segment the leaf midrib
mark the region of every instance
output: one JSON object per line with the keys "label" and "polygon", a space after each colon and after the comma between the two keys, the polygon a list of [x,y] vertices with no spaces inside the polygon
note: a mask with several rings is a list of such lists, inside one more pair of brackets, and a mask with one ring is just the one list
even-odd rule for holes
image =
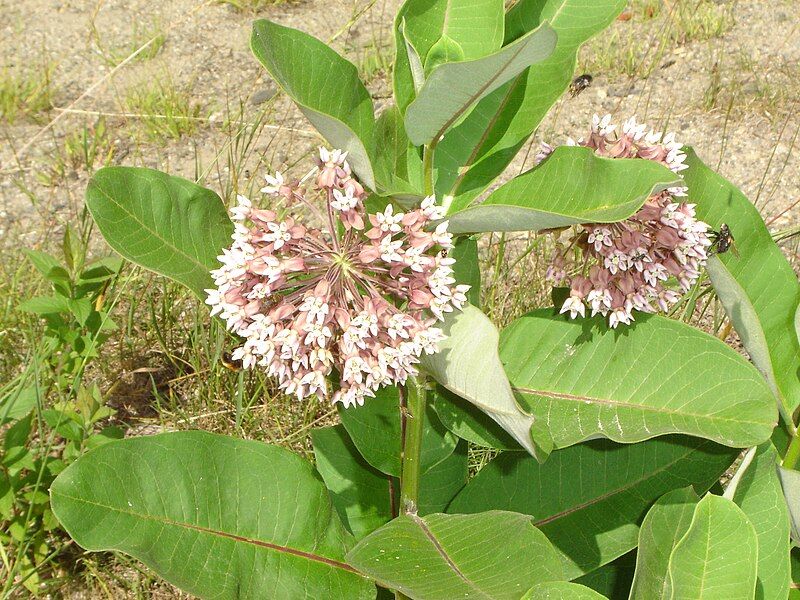
{"label": "leaf midrib", "polygon": [[414,514],[409,514],[411,518],[429,540],[438,554],[440,555],[447,565],[462,581],[466,585],[481,595],[480,597],[489,600],[493,599],[483,591],[461,571],[443,547],[424,521],[418,516]]}
{"label": "leaf midrib", "polygon": [[51,495],[118,513],[144,520],[196,531],[239,542],[291,555],[321,563],[331,567],[340,569],[364,577],[364,575],[348,564],[340,561],[287,546],[277,544],[196,525],[177,521],[164,517],[159,517],[128,510],[60,492],[51,493]]}
{"label": "leaf midrib", "polygon": [[679,411],[662,407],[656,407],[628,402],[585,396],[563,392],[558,392],[547,390],[540,390],[524,387],[511,386],[513,391],[521,393],[541,396],[552,399],[588,403],[593,403],[616,407],[636,409],[643,411],[704,419],[714,421],[722,421],[742,424],[765,425],[762,421],[739,419],[728,417]]}
{"label": "leaf midrib", "polygon": [[534,522],[535,526],[540,527],[547,524],[576,512],[594,505],[618,494],[625,492],[670,469],[675,465],[684,460],[691,454],[701,450],[706,446],[710,445],[710,442],[703,442],[670,462],[663,465],[657,469],[638,479],[623,486],[616,488],[589,500]]}
{"label": "leaf midrib", "polygon": [[[106,191],[98,182],[95,182],[95,187],[101,194],[104,197],[114,205],[121,211],[132,219],[144,229],[162,242],[176,253],[184,257],[196,265],[205,272],[209,272],[207,266],[201,263],[194,257],[186,253],[158,233],[158,231],[147,226],[144,221],[140,220],[137,215],[131,211],[127,210],[123,205],[118,202],[110,195]],[[140,177],[136,174],[133,174],[134,177]],[[153,182],[147,180],[148,184]]]}

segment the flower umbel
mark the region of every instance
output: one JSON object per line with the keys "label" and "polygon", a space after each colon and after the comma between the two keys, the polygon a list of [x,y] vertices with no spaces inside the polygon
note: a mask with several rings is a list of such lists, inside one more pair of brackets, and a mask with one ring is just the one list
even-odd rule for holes
{"label": "flower umbel", "polygon": [[266,177],[267,185],[262,191],[293,203],[302,202],[325,224],[324,228],[309,227],[292,217],[279,217],[276,211],[256,208],[242,195],[231,212],[236,225],[232,244],[219,258],[223,266],[211,272],[217,288],[208,290],[207,303],[245,343],[232,353],[247,369],[258,365],[278,380],[280,389],[301,399],[313,394],[321,398],[329,396],[327,378],[335,369],[340,384],[332,399],[346,405],[360,404],[382,386],[406,382],[407,377],[415,375],[420,355],[436,352],[444,333],[433,324],[446,313],[463,307],[469,285],[456,285],[453,273],[454,260],[446,255],[453,243],[444,220],[432,231],[427,226],[445,216],[432,197],[426,198],[418,209],[397,213],[390,204],[382,212],[367,215],[364,206],[365,190],[352,176],[344,151],[320,149],[315,189],[325,197],[323,215],[299,187],[299,182],[288,185],[279,173]]}
{"label": "flower umbel", "polygon": [[[578,228],[566,246],[559,243],[546,276],[557,285],[565,281],[570,287],[570,295],[561,308],[560,313],[569,313],[571,318],[585,315],[585,309],[590,307],[592,316],[599,314],[607,316],[612,329],[620,323],[630,324],[634,319],[634,311],[654,313],[660,310],[666,313],[696,281],[707,259],[708,250],[712,243],[708,235],[709,226],[695,217],[694,205],[679,200],[686,195],[686,187],[674,187],[649,198],[638,212],[622,222],[585,224]],[[673,134],[661,135],[648,129],[633,118],[625,122],[619,135],[609,115],[601,119],[595,114],[589,139],[567,143],[592,148],[598,155],[614,158],[639,158],[660,162],[677,173],[688,167],[683,162],[686,157]],[[545,144],[537,158],[542,161],[553,151],[553,147]]]}

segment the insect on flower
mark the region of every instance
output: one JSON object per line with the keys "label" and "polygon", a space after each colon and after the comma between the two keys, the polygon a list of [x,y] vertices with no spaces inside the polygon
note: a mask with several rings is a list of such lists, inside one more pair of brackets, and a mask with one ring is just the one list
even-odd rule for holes
{"label": "insect on flower", "polygon": [[265,176],[267,184],[261,191],[296,208],[302,205],[322,226],[314,228],[295,216],[279,217],[276,210],[257,207],[243,195],[231,211],[235,224],[232,244],[219,258],[221,266],[212,272],[216,288],[207,290],[207,303],[244,342],[232,352],[229,363],[246,368],[262,367],[277,380],[280,389],[301,399],[313,394],[323,399],[330,396],[328,375],[338,374],[338,388],[331,396],[346,406],[362,403],[382,386],[403,383],[418,372],[415,366],[423,354],[433,354],[444,335],[435,323],[464,305],[469,286],[456,284],[453,274],[452,235],[448,233],[443,209],[429,196],[415,209],[400,213],[390,204],[381,212],[368,215],[363,204],[368,194],[352,174],[344,151],[319,149],[315,192],[323,197],[322,210],[296,181],[289,182],[279,173]]}

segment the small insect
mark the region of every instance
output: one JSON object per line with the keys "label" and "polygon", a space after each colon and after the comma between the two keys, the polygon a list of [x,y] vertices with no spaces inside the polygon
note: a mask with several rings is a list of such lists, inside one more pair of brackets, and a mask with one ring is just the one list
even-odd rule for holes
{"label": "small insect", "polygon": [[718,254],[722,254],[732,250],[734,255],[738,258],[739,254],[738,250],[735,244],[735,240],[731,232],[729,227],[725,222],[720,225],[719,231],[713,231],[709,233],[712,241],[712,247],[716,252]]}
{"label": "small insect", "polygon": [[578,96],[578,95],[592,84],[593,78],[590,74],[584,74],[575,78],[572,82],[569,88],[570,97],[574,98]]}
{"label": "small insect", "polygon": [[448,249],[444,249],[440,250],[440,257],[443,258],[447,258],[448,252],[449,252]]}
{"label": "small insect", "polygon": [[230,370],[236,372],[241,371],[243,367],[242,361],[237,359],[233,359],[231,354],[227,352],[224,352],[221,357],[221,361],[224,366]]}

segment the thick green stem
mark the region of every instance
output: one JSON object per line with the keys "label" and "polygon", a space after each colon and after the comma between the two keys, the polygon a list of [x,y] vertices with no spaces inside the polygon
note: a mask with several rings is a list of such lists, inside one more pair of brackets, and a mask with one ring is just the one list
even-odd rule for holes
{"label": "thick green stem", "polygon": [[[401,424],[402,437],[400,491],[400,515],[410,514],[416,516],[418,508],[419,486],[421,471],[421,452],[427,396],[426,383],[426,377],[421,374],[416,377],[409,378],[401,394]],[[395,600],[410,600],[405,594],[395,590]]]}
{"label": "thick green stem", "polygon": [[400,508],[401,514],[416,514],[418,505],[419,483],[421,471],[420,462],[426,403],[426,383],[424,375],[420,375],[415,378],[409,378],[406,388],[406,404],[402,416],[404,421],[401,457]]}
{"label": "thick green stem", "polygon": [[424,191],[425,195],[429,196],[434,194],[433,167],[433,158],[438,140],[434,140],[423,148],[423,169]]}

